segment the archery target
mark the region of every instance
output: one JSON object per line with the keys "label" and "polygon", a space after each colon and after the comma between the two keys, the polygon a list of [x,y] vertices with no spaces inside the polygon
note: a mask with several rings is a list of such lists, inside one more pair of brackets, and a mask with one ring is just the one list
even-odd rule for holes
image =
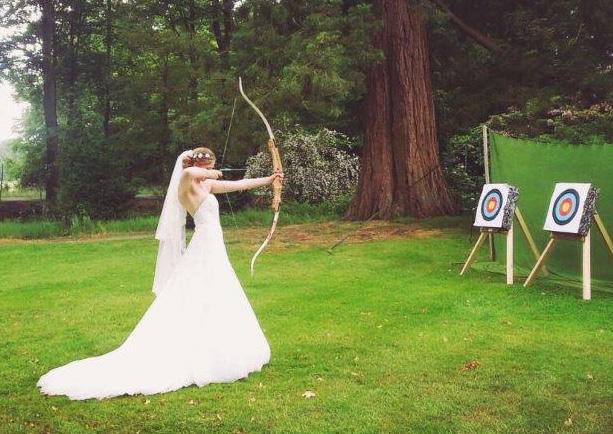
{"label": "archery target", "polygon": [[[552,194],[546,219],[544,229],[549,231],[579,234],[582,220],[584,219],[586,201],[592,185],[588,183],[557,183]],[[586,219],[592,216],[585,215]]]}
{"label": "archery target", "polygon": [[486,221],[490,221],[494,220],[501,210],[503,201],[502,194],[499,189],[491,189],[486,195],[482,202],[480,211],[482,216]]}
{"label": "archery target", "polygon": [[555,199],[552,211],[552,216],[556,224],[561,225],[565,225],[571,222],[579,209],[579,194],[576,190],[571,188],[564,191]]}
{"label": "archery target", "polygon": [[484,184],[475,216],[474,226],[480,227],[499,228],[508,229],[509,225],[509,214],[511,214],[511,220],[517,191],[515,188],[507,184]]}

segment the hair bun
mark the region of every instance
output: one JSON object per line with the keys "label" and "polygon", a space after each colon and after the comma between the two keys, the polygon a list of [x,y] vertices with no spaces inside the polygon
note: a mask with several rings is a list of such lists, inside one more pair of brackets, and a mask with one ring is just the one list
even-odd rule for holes
{"label": "hair bun", "polygon": [[215,160],[215,154],[209,148],[203,147],[197,147],[190,152],[192,153],[187,155],[183,162],[183,167],[185,168],[193,166],[199,161],[208,161]]}

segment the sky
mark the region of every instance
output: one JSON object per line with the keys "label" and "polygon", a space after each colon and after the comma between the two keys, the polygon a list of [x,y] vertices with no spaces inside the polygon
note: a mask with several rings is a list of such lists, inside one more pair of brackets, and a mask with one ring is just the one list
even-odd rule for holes
{"label": "sky", "polygon": [[6,82],[0,82],[0,143],[10,138],[16,137],[18,134],[14,130],[27,106],[26,104],[17,102],[13,96],[14,90],[10,84]]}
{"label": "sky", "polygon": [[[18,136],[18,134],[14,130],[27,106],[27,104],[17,102],[13,96],[14,90],[11,84],[4,81],[0,81],[0,143],[10,138]],[[14,28],[0,27],[0,40],[8,37],[19,29]]]}

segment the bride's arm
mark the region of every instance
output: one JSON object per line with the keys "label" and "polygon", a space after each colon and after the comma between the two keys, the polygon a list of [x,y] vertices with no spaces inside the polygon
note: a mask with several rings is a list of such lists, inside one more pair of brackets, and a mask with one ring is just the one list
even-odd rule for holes
{"label": "bride's arm", "polygon": [[220,181],[218,180],[210,182],[212,193],[227,193],[236,191],[252,189],[271,184],[276,177],[281,175],[274,174],[270,176],[266,177],[239,180],[235,181]]}
{"label": "bride's arm", "polygon": [[217,179],[222,176],[221,172],[217,170],[211,169],[206,169],[193,166],[184,169],[184,173],[190,178],[195,180],[199,182],[204,181],[208,179]]}

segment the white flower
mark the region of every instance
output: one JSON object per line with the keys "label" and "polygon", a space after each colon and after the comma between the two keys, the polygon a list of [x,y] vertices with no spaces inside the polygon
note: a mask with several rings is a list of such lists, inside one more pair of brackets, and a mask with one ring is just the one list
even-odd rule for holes
{"label": "white flower", "polygon": [[316,396],[316,393],[312,391],[308,390],[301,395],[304,397],[308,399],[312,398]]}

